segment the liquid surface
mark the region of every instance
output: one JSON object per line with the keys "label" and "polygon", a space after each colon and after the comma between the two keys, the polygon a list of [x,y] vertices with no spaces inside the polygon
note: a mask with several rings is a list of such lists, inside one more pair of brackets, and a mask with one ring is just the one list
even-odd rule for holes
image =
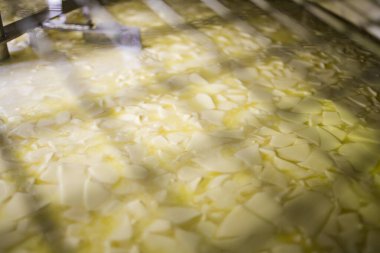
{"label": "liquid surface", "polygon": [[[0,66],[0,105],[2,161],[0,165],[0,252],[19,253],[31,252],[184,253],[319,253],[378,252],[380,239],[380,183],[379,144],[380,112],[378,60],[346,39],[307,16],[305,27],[314,42],[308,42],[276,20],[276,16],[268,15],[250,1],[147,0],[143,1],[118,1],[106,8],[122,24],[140,27],[144,49],[140,52],[118,46],[103,46],[86,43],[80,34],[50,31],[47,38],[58,54],[39,55],[30,48],[26,35],[8,44],[13,58]],[[75,21],[80,18],[78,13],[72,13],[68,18]],[[301,14],[292,16],[298,22]]]}

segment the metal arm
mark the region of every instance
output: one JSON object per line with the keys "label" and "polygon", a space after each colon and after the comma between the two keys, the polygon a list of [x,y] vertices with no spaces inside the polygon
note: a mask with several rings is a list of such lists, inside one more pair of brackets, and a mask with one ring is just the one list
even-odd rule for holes
{"label": "metal arm", "polygon": [[50,20],[59,16],[60,15],[67,13],[80,7],[72,0],[63,0],[63,9],[54,9],[46,8],[34,14],[12,23],[3,27],[3,35],[0,39],[0,46],[8,42],[37,27],[42,26],[42,23],[46,21],[46,20]]}

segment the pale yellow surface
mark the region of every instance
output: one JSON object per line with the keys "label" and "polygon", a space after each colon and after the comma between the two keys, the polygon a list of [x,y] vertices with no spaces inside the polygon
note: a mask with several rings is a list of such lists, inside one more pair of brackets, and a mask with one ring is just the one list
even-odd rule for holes
{"label": "pale yellow surface", "polygon": [[[258,10],[248,1],[220,1],[226,9],[211,10],[206,4],[214,1],[181,1],[167,0],[168,6],[157,5],[158,1],[120,1],[107,8],[120,23],[141,27],[144,49],[137,54],[121,47],[92,45],[84,42],[78,34],[49,33],[50,39],[67,60],[61,61],[55,58],[41,59],[28,47],[26,35],[9,44],[13,59],[0,66],[0,112],[3,158],[0,170],[0,253],[58,252],[61,246],[73,252],[87,253],[256,253],[376,253],[380,247],[380,166],[379,162],[380,80],[376,74],[376,60],[344,39],[327,36],[323,44],[303,44],[278,23]],[[235,21],[218,15],[232,9],[241,17]],[[186,30],[176,24],[185,21],[191,24]],[[48,228],[41,226],[49,221],[54,221]]]}

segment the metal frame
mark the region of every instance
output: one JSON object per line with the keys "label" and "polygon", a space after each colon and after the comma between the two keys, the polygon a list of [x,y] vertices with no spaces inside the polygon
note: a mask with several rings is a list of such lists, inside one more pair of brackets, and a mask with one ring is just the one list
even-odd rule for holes
{"label": "metal frame", "polygon": [[[8,42],[38,27],[45,29],[51,29],[63,31],[79,31],[84,33],[85,40],[92,42],[103,43],[107,43],[111,42],[116,44],[125,45],[141,48],[141,39],[139,29],[132,27],[127,27],[111,21],[111,25],[96,27],[92,22],[90,9],[93,5],[97,7],[99,3],[103,5],[109,2],[107,0],[80,0],[48,0],[48,7],[36,13],[21,19],[5,26],[2,25],[1,16],[0,17],[0,61],[7,59],[10,57],[7,45]],[[61,20],[52,20],[63,16],[67,13],[80,8],[82,8],[83,15],[88,21],[84,24],[69,24],[65,22],[65,17]]]}
{"label": "metal frame", "polygon": [[[0,61],[3,60],[4,60],[10,57],[9,51],[6,43],[4,42],[5,43],[0,43]],[[1,14],[0,12],[0,39],[1,41],[6,39],[6,36],[5,31],[3,25]]]}
{"label": "metal frame", "polygon": [[72,11],[81,7],[73,0],[62,0],[61,8],[56,8],[57,6],[52,5],[36,13],[7,25],[3,26],[2,20],[0,14],[0,60],[4,60],[10,57],[7,47],[6,43],[14,39],[35,28],[42,26],[44,22],[48,21],[61,15]]}

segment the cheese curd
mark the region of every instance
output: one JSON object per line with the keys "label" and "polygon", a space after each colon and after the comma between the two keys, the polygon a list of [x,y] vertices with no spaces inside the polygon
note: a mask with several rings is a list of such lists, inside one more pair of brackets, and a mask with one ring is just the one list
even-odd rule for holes
{"label": "cheese curd", "polygon": [[[0,252],[64,252],[63,249],[81,253],[165,253],[174,252],[197,253],[224,252],[229,253],[376,252],[379,248],[379,224],[380,203],[376,194],[380,186],[380,134],[379,80],[364,76],[358,79],[345,62],[348,58],[367,72],[376,68],[376,59],[340,38],[317,44],[303,42],[249,1],[215,1],[136,0],[111,3],[107,8],[120,23],[140,27],[144,49],[138,55],[122,47],[87,44],[75,33],[47,32],[57,50],[67,57],[66,65],[57,64],[56,59],[42,59],[28,47],[19,48],[25,36],[8,44],[14,58],[0,66],[0,130],[2,158],[0,165]],[[77,21],[79,14],[75,11],[67,17]]]}

